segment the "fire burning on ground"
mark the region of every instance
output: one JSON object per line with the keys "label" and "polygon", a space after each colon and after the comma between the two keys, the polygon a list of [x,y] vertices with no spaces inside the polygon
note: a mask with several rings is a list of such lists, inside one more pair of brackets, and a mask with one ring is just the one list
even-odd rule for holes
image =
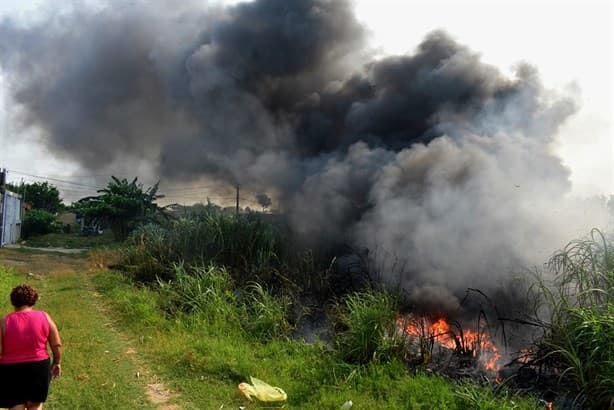
{"label": "fire burning on ground", "polygon": [[501,366],[501,353],[492,338],[485,321],[479,321],[477,329],[472,330],[462,326],[459,322],[448,320],[443,317],[439,317],[434,320],[424,317],[399,317],[397,323],[402,332],[415,339],[419,345],[419,352],[422,363],[427,364],[432,360],[434,348],[445,349],[452,352],[461,359],[467,367],[474,366],[480,367],[485,371],[497,374]]}

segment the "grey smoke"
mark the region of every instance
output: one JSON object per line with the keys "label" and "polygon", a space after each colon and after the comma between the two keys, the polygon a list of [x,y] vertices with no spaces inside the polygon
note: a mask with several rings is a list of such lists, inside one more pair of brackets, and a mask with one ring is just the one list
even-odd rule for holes
{"label": "grey smoke", "polygon": [[135,2],[127,5],[112,1],[97,10],[81,9],[25,25],[6,19],[0,25],[0,63],[25,126],[40,130],[49,149],[92,170],[126,169],[126,162],[148,163],[161,177],[181,183],[205,178],[241,185],[243,190],[270,195],[287,213],[294,229],[317,242],[338,241],[385,250],[408,268],[398,273],[391,265],[380,263],[382,278],[407,290],[410,300],[457,306],[450,296],[461,294],[468,285],[488,289],[500,284],[516,269],[543,262],[552,251],[603,222],[600,204],[575,202],[569,198],[569,172],[550,149],[559,128],[578,108],[573,98],[543,89],[536,69],[523,63],[510,78],[480,60],[478,55],[443,31],[430,32],[412,54],[372,60],[365,46],[366,33],[352,13],[351,2],[344,0],[260,0],[225,8],[204,8],[193,1],[171,6],[163,2]]}

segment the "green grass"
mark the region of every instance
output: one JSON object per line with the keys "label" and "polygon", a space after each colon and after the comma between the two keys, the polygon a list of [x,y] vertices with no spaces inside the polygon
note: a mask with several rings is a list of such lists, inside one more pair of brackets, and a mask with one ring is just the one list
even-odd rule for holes
{"label": "green grass", "polygon": [[0,311],[4,314],[12,311],[12,307],[10,303],[9,296],[12,289],[19,284],[24,282],[23,275],[17,274],[14,270],[7,267],[0,266]]}
{"label": "green grass", "polygon": [[156,371],[173,389],[181,394],[183,406],[196,409],[236,408],[241,405],[256,409],[260,406],[250,404],[239,392],[237,385],[253,376],[285,390],[288,394],[287,409],[337,409],[347,400],[352,400],[356,409],[534,409],[537,405],[533,399],[495,394],[492,388],[458,385],[439,377],[409,374],[404,364],[395,360],[379,364],[353,365],[340,362],[330,348],[322,344],[305,344],[297,341],[276,339],[266,343],[257,342],[232,321],[223,329],[213,326],[202,315],[182,313],[165,316],[160,309],[160,299],[153,294],[151,289],[135,287],[116,273],[101,273],[94,278],[97,288],[114,308],[125,332],[139,336],[143,342],[139,348]]}

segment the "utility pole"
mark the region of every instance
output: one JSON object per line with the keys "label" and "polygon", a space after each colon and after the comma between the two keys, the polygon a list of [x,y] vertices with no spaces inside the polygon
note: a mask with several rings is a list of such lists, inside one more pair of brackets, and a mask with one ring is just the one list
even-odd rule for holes
{"label": "utility pole", "polygon": [[1,248],[4,241],[3,234],[4,236],[4,206],[5,202],[4,197],[4,187],[7,178],[6,174],[7,172],[5,168],[0,168],[0,246]]}
{"label": "utility pole", "polygon": [[237,218],[239,214],[239,193],[240,187],[238,183],[237,182],[236,189],[236,214]]}
{"label": "utility pole", "polygon": [[26,188],[23,177],[21,180],[22,190],[22,196],[23,194],[22,200],[23,204],[25,204],[26,198]]}

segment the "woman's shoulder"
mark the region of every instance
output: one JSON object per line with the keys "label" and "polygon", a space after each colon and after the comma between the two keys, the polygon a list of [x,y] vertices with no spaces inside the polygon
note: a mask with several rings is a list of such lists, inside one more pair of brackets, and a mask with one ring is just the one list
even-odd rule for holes
{"label": "woman's shoulder", "polygon": [[30,311],[31,313],[37,317],[43,318],[49,318],[49,316],[47,312],[43,310],[34,310],[34,309]]}
{"label": "woman's shoulder", "polygon": [[46,311],[40,310],[38,311],[41,312],[48,321],[51,322],[52,320],[51,316]]}

